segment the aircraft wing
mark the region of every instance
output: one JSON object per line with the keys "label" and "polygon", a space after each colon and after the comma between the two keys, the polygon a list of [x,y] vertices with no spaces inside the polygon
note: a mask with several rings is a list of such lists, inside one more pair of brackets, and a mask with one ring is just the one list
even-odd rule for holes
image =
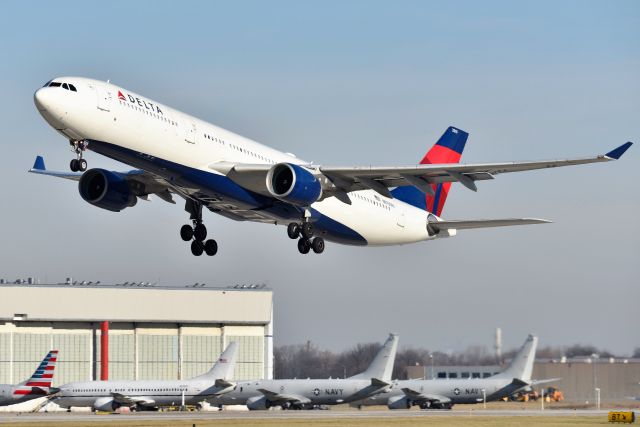
{"label": "aircraft wing", "polygon": [[289,402],[296,403],[305,404],[311,402],[311,400],[303,396],[283,394],[275,392],[265,389],[258,389],[258,391],[264,395],[269,401],[277,404]]}
{"label": "aircraft wing", "polygon": [[[321,180],[324,194],[335,196],[349,204],[349,200],[345,193],[361,190],[371,189],[386,197],[393,198],[388,188],[407,186],[414,186],[424,193],[433,195],[434,191],[431,185],[448,182],[458,182],[473,191],[477,191],[475,181],[494,179],[495,174],[517,172],[610,161],[619,159],[633,143],[628,142],[604,154],[591,157],[541,161],[470,164],[425,164],[410,166],[355,166],[341,167],[302,165]],[[238,184],[248,189],[262,194],[269,195],[266,185],[266,176],[273,165],[263,164],[235,164],[227,162],[212,163],[209,168],[225,175]]]}
{"label": "aircraft wing", "polygon": [[452,400],[445,396],[434,394],[427,394],[420,392],[414,390],[409,388],[402,388],[403,393],[410,399],[414,401],[419,401],[443,403],[448,403]]}
{"label": "aircraft wing", "polygon": [[111,393],[112,397],[113,397],[114,401],[127,406],[139,405],[144,406],[155,406],[155,401],[152,399],[141,397],[132,397],[118,393]]}
{"label": "aircraft wing", "polygon": [[[172,196],[175,191],[174,187],[170,185],[163,179],[143,170],[133,170],[125,172],[112,172],[129,182],[132,192],[137,196],[146,200],[148,195],[155,194],[161,199],[169,203],[175,203]],[[53,171],[47,170],[42,156],[37,156],[33,166],[28,172],[43,175],[51,176],[75,181],[79,181],[83,173],[81,172],[71,172]]]}
{"label": "aircraft wing", "polygon": [[426,184],[434,184],[448,182],[459,182],[470,190],[477,191],[475,181],[492,179],[496,175],[504,173],[517,172],[609,161],[619,159],[632,144],[628,142],[605,154],[592,157],[542,161],[516,162],[473,164],[430,164],[411,166],[389,167],[319,167],[321,172],[345,191],[350,191],[364,189],[370,189],[382,193],[386,193],[381,187],[395,187],[412,185],[425,192],[429,193]]}

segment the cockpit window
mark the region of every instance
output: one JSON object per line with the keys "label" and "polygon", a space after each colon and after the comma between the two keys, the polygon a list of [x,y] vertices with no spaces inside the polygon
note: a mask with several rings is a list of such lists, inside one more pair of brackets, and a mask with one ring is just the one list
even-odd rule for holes
{"label": "cockpit window", "polygon": [[46,82],[43,86],[44,87],[48,87],[52,81],[53,80],[50,80]]}
{"label": "cockpit window", "polygon": [[55,82],[52,81],[48,83],[49,88],[50,87],[61,87],[66,90],[71,90],[69,91],[77,92],[77,91],[76,87],[72,84],[69,83]]}

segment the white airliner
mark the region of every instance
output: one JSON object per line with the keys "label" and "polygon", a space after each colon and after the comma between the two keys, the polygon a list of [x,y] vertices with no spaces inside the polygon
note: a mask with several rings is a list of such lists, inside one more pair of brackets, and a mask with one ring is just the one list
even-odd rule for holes
{"label": "white airliner", "polygon": [[[190,241],[193,255],[215,255],[218,246],[214,239],[207,240],[207,231],[202,220],[202,207],[231,219],[288,225],[287,232],[291,239],[297,239],[300,253],[323,253],[325,240],[352,245],[398,245],[454,236],[457,230],[490,227],[543,223],[548,221],[536,219],[443,220],[440,216],[452,182],[457,182],[476,192],[476,181],[493,179],[496,174],[617,160],[633,143],[628,142],[604,155],[564,160],[480,164],[458,164],[469,134],[455,127],[449,127],[418,165],[381,167],[363,166],[332,167],[316,165],[278,151],[110,83],[80,77],[59,77],[47,83],[34,94],[37,110],[51,126],[68,139],[77,157],[70,161],[71,173],[46,171],[42,157],[38,156],[31,172],[79,181],[79,192],[83,199],[98,207],[116,212],[135,205],[138,198],[148,200],[151,194],[173,204],[173,194],[183,197],[192,223],[182,226],[180,233],[183,240]],[[88,170],[83,154],[87,149],[138,168],[124,173],[97,168]]]}

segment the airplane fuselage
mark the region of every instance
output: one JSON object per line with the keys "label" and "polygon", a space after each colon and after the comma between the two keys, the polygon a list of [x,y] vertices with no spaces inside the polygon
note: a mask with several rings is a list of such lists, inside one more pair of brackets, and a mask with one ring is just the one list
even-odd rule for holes
{"label": "airplane fuselage", "polygon": [[[216,402],[225,405],[245,405],[250,399],[264,396],[269,399],[269,394],[265,394],[260,390],[265,390],[283,396],[289,396],[308,400],[305,406],[320,405],[333,405],[350,402],[366,398],[376,393],[383,391],[384,387],[372,385],[371,380],[357,379],[291,379],[246,381],[238,382],[234,390],[220,397]],[[272,401],[271,406],[277,406],[283,403],[276,399]]]}
{"label": "airplane fuselage", "polygon": [[[212,211],[234,219],[283,224],[302,219],[305,209],[247,189],[211,167],[225,162],[233,164],[269,164],[286,163],[309,166],[309,163],[256,142],[112,84],[84,78],[70,77],[54,79],[72,84],[77,91],[65,90],[60,87],[43,87],[36,92],[35,99],[38,110],[51,126],[70,140],[82,140],[88,143],[87,149],[162,177],[168,184],[196,199]],[[351,204],[347,204],[334,197],[328,197],[311,205],[309,210],[311,218],[320,234],[328,240],[351,245],[396,245],[432,239],[426,228],[428,212],[396,199],[385,197],[371,190],[350,192]]]}
{"label": "airplane fuselage", "polygon": [[53,401],[61,407],[96,407],[96,401],[100,409],[115,409],[119,406],[129,406],[125,404],[110,405],[110,400],[117,394],[125,396],[129,399],[137,400],[141,402],[140,406],[156,407],[161,406],[176,406],[181,405],[184,398],[184,403],[191,405],[205,401],[214,402],[222,391],[214,385],[214,381],[187,380],[177,381],[150,381],[140,380],[136,381],[93,381],[69,383],[62,386]]}

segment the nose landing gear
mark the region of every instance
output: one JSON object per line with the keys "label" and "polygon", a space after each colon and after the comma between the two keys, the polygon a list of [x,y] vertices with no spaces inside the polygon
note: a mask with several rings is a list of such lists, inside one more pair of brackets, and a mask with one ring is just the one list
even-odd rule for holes
{"label": "nose landing gear", "polygon": [[183,225],[180,230],[180,235],[183,241],[191,241],[191,251],[194,256],[200,256],[205,252],[208,256],[212,256],[216,255],[218,248],[217,242],[213,239],[205,240],[207,236],[207,230],[202,221],[202,204],[188,200],[184,209],[191,213],[191,218],[193,222],[193,226],[188,224]]}
{"label": "nose landing gear", "polygon": [[312,249],[314,253],[319,254],[323,252],[325,247],[324,239],[318,236],[314,238],[313,235],[315,230],[313,223],[306,221],[301,224],[295,223],[290,223],[287,228],[287,233],[290,238],[295,240],[299,238],[297,246],[300,253],[303,254],[308,254]]}
{"label": "nose landing gear", "polygon": [[72,148],[76,155],[76,159],[72,159],[70,163],[70,167],[71,171],[76,172],[80,171],[83,172],[87,169],[87,161],[83,157],[83,153],[86,149],[88,144],[86,141],[82,140],[83,141],[70,140],[70,144]]}

